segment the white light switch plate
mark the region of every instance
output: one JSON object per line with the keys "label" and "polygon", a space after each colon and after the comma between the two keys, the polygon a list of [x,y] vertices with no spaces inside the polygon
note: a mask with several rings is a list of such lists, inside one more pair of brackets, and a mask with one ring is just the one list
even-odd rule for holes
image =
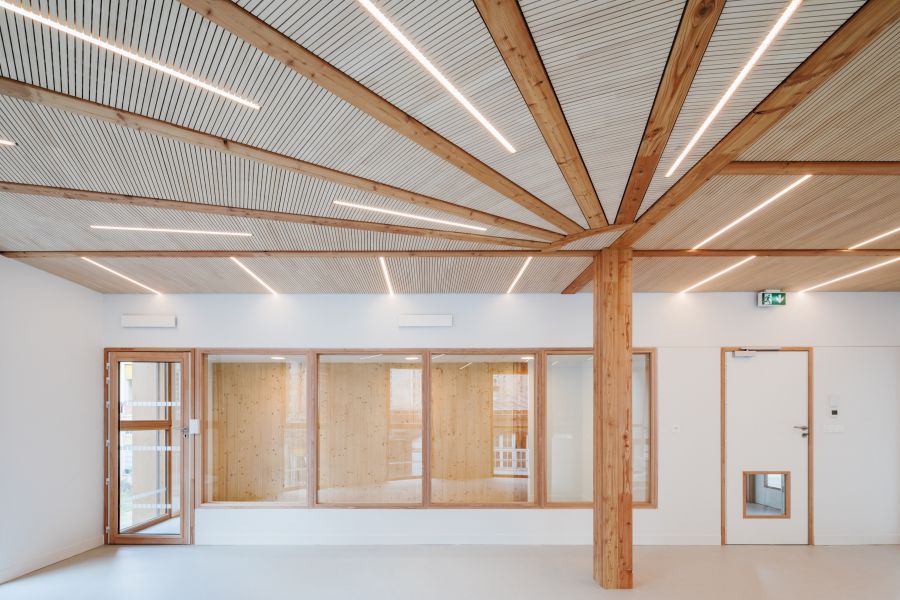
{"label": "white light switch plate", "polygon": [[826,423],[824,426],[824,433],[843,433],[845,429],[844,425],[835,423]]}

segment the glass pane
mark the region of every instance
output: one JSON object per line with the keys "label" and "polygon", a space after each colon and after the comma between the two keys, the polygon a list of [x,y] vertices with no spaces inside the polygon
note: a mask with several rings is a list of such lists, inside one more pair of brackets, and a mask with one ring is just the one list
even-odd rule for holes
{"label": "glass pane", "polygon": [[207,369],[206,440],[205,465],[206,479],[205,492],[207,501],[269,501],[305,503],[307,499],[308,466],[307,451],[307,367],[305,356],[222,355],[208,357]]}
{"label": "glass pane", "polygon": [[549,355],[547,359],[547,399],[547,422],[548,449],[547,456],[548,500],[552,502],[591,502],[593,495],[592,483],[593,453],[593,361],[590,355]]}
{"label": "glass pane", "polygon": [[744,490],[745,494],[744,513],[745,518],[784,517],[788,515],[789,508],[788,504],[789,498],[789,474],[781,471],[776,473],[744,473],[745,479]]}
{"label": "glass pane", "polygon": [[650,501],[651,451],[651,370],[650,355],[645,353],[635,353],[632,357],[632,497],[634,503]]}
{"label": "glass pane", "polygon": [[[180,363],[140,362],[119,362],[119,421],[167,420],[170,408],[180,406]],[[177,381],[179,385],[172,384]]]}
{"label": "glass pane", "polygon": [[135,430],[119,432],[119,533],[164,534],[178,534],[180,527],[177,523],[161,523],[177,515],[178,509],[173,504],[173,499],[177,498],[177,493],[171,483],[177,479],[173,466],[180,462],[180,442],[173,446],[169,442],[170,437],[180,441],[181,435],[171,435],[168,430]]}
{"label": "glass pane", "polygon": [[383,355],[332,355],[319,357],[318,387],[319,457],[318,482],[318,502],[338,504],[419,503],[422,498],[422,356],[395,356]]}
{"label": "glass pane", "polygon": [[[553,502],[591,502],[593,497],[593,360],[590,354],[577,355],[547,355],[547,450],[548,501]],[[651,410],[651,355],[647,353],[635,353],[632,358],[632,432],[633,438],[632,461],[633,465],[632,490],[634,502],[649,502],[651,498],[651,436],[653,421]]]}
{"label": "glass pane", "polygon": [[534,385],[533,356],[473,355],[438,355],[432,358],[432,501],[439,503],[472,504],[499,503],[525,503],[534,501],[533,478]]}

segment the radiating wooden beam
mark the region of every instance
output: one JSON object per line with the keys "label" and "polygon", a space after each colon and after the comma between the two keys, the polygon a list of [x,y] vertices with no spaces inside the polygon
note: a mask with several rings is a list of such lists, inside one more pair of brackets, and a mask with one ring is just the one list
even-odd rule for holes
{"label": "radiating wooden beam", "polygon": [[803,175],[807,174],[818,175],[869,176],[900,176],[900,161],[737,161],[729,164],[720,171],[719,175]]}
{"label": "radiating wooden beam", "polygon": [[219,26],[362,111],[491,188],[568,233],[580,231],[582,227],[532,194],[355,80],[244,9],[228,0],[179,0],[185,5]]}
{"label": "radiating wooden beam", "polygon": [[591,228],[605,227],[608,223],[592,181],[579,150],[523,14],[516,0],[473,0],[476,6],[537,124],[577,203]]}
{"label": "radiating wooden beam", "polygon": [[633,223],[643,201],[676,122],[724,6],[726,0],[689,0],[686,4],[654,102],[623,196],[615,222],[619,224]]}
{"label": "radiating wooden beam", "polygon": [[543,249],[547,244],[543,242],[462,232],[420,228],[371,222],[253,209],[249,209],[210,204],[119,194],[0,181],[0,192],[6,192],[81,201],[104,202],[114,204],[146,207],[216,215],[315,225],[338,228],[370,231],[426,237],[536,249]]}
{"label": "radiating wooden beam", "polygon": [[593,280],[594,274],[594,266],[593,263],[585,268],[561,293],[564,294],[574,294],[579,292]]}
{"label": "radiating wooden beam", "polygon": [[289,258],[356,258],[369,257],[420,258],[480,257],[485,258],[508,257],[558,257],[567,258],[592,257],[596,255],[596,251],[559,251],[548,254],[524,250],[462,250],[440,251],[414,250],[407,251],[387,250],[340,251],[308,250],[60,250],[56,251],[44,250],[31,250],[29,251],[0,251],[0,256],[19,259],[40,258],[92,257],[105,258],[227,258],[232,256],[240,258],[261,258],[266,257]]}
{"label": "radiating wooden beam", "polygon": [[410,204],[429,208],[475,221],[551,241],[562,238],[558,233],[483,212],[407,190],[259,148],[145,116],[114,108],[6,78],[0,77],[0,95],[12,97],[72,113],[163,136],[185,143],[199,146],[309,176],[314,177],[366,192],[392,198]]}
{"label": "radiating wooden beam", "polygon": [[614,243],[614,247],[630,247],[728,165],[736,160],[744,151],[864,49],[870,43],[900,18],[900,3],[895,0],[869,0],[744,118],[637,220],[634,227],[626,232]]}
{"label": "radiating wooden beam", "polygon": [[593,508],[594,536],[593,550],[594,562],[594,579],[606,589],[627,589],[633,587],[632,486],[632,251],[628,249],[603,249],[593,262],[594,282],[593,295],[594,355],[593,475],[594,479]]}

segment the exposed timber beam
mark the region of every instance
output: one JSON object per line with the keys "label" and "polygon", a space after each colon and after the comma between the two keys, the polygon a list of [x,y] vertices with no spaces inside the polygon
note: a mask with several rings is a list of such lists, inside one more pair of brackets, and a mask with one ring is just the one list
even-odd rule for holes
{"label": "exposed timber beam", "polygon": [[233,207],[200,203],[93,191],[0,181],[0,192],[15,193],[80,201],[88,201],[182,211],[186,212],[208,214],[304,224],[338,228],[447,239],[485,244],[491,244],[536,249],[543,249],[548,244],[538,241],[493,236],[464,232],[430,229],[309,215]]}
{"label": "exposed timber beam", "polygon": [[[599,250],[560,250],[551,252],[522,250],[363,250],[342,251],[320,250],[17,250],[13,251],[0,251],[0,256],[19,259],[38,258],[92,257],[123,258],[216,258],[233,256],[251,258],[278,257],[358,258],[363,257],[430,258],[472,257],[490,258],[503,257],[530,257],[580,258],[597,256]],[[885,257],[900,256],[900,249],[860,249],[856,250],[830,249],[777,250],[764,249],[756,250],[633,250],[633,258],[687,258],[756,256],[761,257],[835,257]],[[585,287],[592,279],[592,272],[589,268],[570,284],[563,293],[576,293]]]}
{"label": "exposed timber beam", "polygon": [[736,160],[744,151],[864,49],[870,43],[895,23],[900,15],[900,3],[895,0],[869,0],[745,117],[721,140],[668,190],[635,222],[634,226],[613,243],[613,247],[630,247],[728,165]]}
{"label": "exposed timber beam", "polygon": [[900,249],[875,249],[861,248],[856,250],[840,249],[741,249],[737,250],[727,249],[701,249],[697,250],[681,249],[672,250],[668,249],[633,250],[634,257],[654,258],[671,257],[698,258],[707,257],[745,257],[749,256],[766,257],[813,257],[836,256],[852,257],[869,256],[891,256],[900,255]]}
{"label": "exposed timber beam", "polygon": [[448,140],[338,69],[255,16],[229,0],[180,0],[184,5],[310,80],[491,188],[569,234],[580,231],[582,227],[523,188]]}
{"label": "exposed timber beam", "polygon": [[880,176],[900,176],[900,161],[737,161],[729,164],[720,171],[719,175],[807,175]]}
{"label": "exposed timber beam", "polygon": [[0,76],[0,95],[16,98],[72,113],[109,122],[141,131],[163,136],[185,143],[195,145],[339,184],[355,189],[392,198],[410,204],[429,208],[475,221],[551,241],[562,238],[557,233],[427,196],[414,192],[252,146],[142,115],[133,113],[6,78]]}
{"label": "exposed timber beam", "polygon": [[[854,250],[840,249],[755,249],[725,250],[703,249],[698,250],[680,249],[634,249],[633,258],[693,258],[716,257],[747,257],[751,256],[764,257],[832,257],[836,256],[849,257],[885,257],[900,256],[900,249],[858,249]],[[565,294],[574,294],[579,292],[589,284],[593,277],[593,266],[588,266],[560,293]]]}
{"label": "exposed timber beam", "polygon": [[524,16],[516,0],[473,0],[476,6],[537,124],[577,203],[591,228],[605,227],[608,223],[593,183],[576,143]]}
{"label": "exposed timber beam", "polygon": [[632,249],[603,249],[593,261],[593,359],[594,382],[593,407],[593,479],[595,483],[593,493],[593,578],[605,589],[629,589],[633,587],[632,470]]}
{"label": "exposed timber beam", "polygon": [[642,203],[669,139],[724,6],[726,0],[689,0],[686,4],[654,102],[623,196],[615,222],[619,224],[629,224],[633,222]]}
{"label": "exposed timber beam", "polygon": [[292,257],[335,258],[387,257],[402,258],[431,258],[476,257],[488,258],[505,257],[559,257],[568,258],[591,257],[596,255],[597,251],[560,251],[547,254],[540,252],[521,250],[462,250],[440,251],[413,250],[409,251],[385,250],[341,251],[291,250],[83,250],[33,251],[0,251],[0,256],[18,259],[45,258],[87,257],[112,258],[227,258],[233,256],[240,258],[258,258],[267,257],[288,258]]}

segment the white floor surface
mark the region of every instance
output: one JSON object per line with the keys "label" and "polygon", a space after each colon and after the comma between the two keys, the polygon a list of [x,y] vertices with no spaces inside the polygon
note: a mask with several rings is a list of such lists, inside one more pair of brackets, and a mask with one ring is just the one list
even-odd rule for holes
{"label": "white floor surface", "polygon": [[635,548],[635,590],[620,592],[602,590],[591,579],[591,548],[582,546],[391,546],[367,547],[227,546],[126,546],[99,548],[0,586],[0,599],[139,600],[165,597],[270,600],[290,599],[441,600],[460,599],[571,600],[607,598],[690,600],[836,599],[875,600],[900,598],[900,546],[728,546],[661,547],[639,546]]}

